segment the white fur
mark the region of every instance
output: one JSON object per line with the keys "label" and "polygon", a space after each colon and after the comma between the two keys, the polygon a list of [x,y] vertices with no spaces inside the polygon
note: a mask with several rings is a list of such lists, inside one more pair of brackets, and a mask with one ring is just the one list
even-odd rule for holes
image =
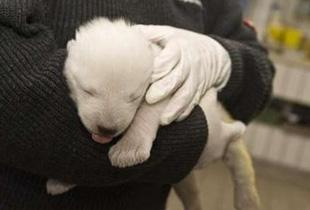
{"label": "white fur", "polygon": [[201,0],[178,0],[181,1],[191,3],[198,5],[200,7],[202,7],[202,3]]}
{"label": "white fur", "polygon": [[75,187],[75,185],[62,182],[58,180],[53,179],[49,179],[46,184],[47,193],[51,195],[57,195],[66,192],[71,189]]}
{"label": "white fur", "polygon": [[[127,129],[122,139],[109,150],[109,157],[113,166],[120,167],[132,166],[146,161],[150,156],[151,149],[160,123],[160,115],[169,101],[169,98],[153,105],[141,102],[151,79],[151,70],[153,63],[154,55],[158,53],[158,48],[154,47],[137,31],[123,21],[112,22],[101,18],[95,20],[80,28],[76,35],[76,40],[71,41],[68,45],[68,56],[65,67],[65,73],[71,92],[71,96],[77,106],[80,118],[87,129],[93,133],[98,133],[98,125],[115,129],[118,135]],[[236,205],[239,210],[249,210],[249,206],[256,208],[258,204],[258,200],[255,186],[253,169],[246,149],[239,140],[245,129],[244,125],[239,122],[225,122],[219,119],[222,111],[217,101],[217,92],[212,89],[203,96],[200,104],[208,120],[209,130],[209,144],[201,156],[198,167],[202,167],[207,164],[220,158],[226,157],[228,166],[232,169],[236,191]],[[61,186],[61,182],[50,180],[47,184],[48,192],[52,194],[58,194],[71,189],[73,185]],[[192,200],[194,196],[181,190],[180,196],[189,209],[199,207],[198,200]],[[192,186],[193,181],[186,181],[188,189]],[[229,142],[228,146],[221,144],[211,143],[216,142]],[[133,101],[134,97],[138,99]]]}
{"label": "white fur", "polygon": [[[65,65],[64,74],[67,80],[70,90],[71,97],[77,105],[78,113],[83,124],[91,133],[100,134],[98,126],[117,130],[116,136],[125,131],[132,121],[150,82],[154,57],[152,47],[139,31],[133,30],[129,24],[122,20],[112,22],[104,18],[98,18],[80,27],[76,34],[76,39],[69,41],[67,45],[68,55]],[[51,179],[47,183],[47,192],[52,195],[61,194],[71,189],[75,185],[69,184],[63,184],[59,181]],[[136,152],[134,161],[138,161],[142,162],[149,157],[149,152]],[[126,156],[128,156],[127,152],[124,148],[119,155],[120,158],[126,151]],[[148,145],[148,150],[150,150],[151,145]]]}
{"label": "white fur", "polygon": [[[81,27],[76,34],[76,39],[69,42],[68,47],[68,57],[65,64],[65,70],[64,72],[70,87],[71,95],[77,106],[80,118],[87,129],[93,133],[99,133],[96,126],[102,126],[108,128],[117,130],[117,135],[123,132],[128,126],[132,120],[148,86],[150,78],[153,62],[153,56],[150,44],[145,39],[138,31],[132,30],[130,26],[123,21],[119,20],[114,22],[101,18],[93,21]],[[93,95],[86,93],[91,92]],[[138,99],[133,101],[136,97]]]}

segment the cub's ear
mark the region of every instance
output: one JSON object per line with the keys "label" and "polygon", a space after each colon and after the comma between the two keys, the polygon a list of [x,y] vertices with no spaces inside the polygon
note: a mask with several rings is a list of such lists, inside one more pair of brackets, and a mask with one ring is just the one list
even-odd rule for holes
{"label": "cub's ear", "polygon": [[73,45],[75,44],[75,40],[73,39],[69,41],[68,40],[67,46],[67,50],[70,50]]}

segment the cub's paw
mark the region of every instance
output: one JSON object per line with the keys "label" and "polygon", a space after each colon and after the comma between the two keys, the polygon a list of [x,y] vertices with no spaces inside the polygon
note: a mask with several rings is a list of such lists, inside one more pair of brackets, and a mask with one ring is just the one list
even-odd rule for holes
{"label": "cub's paw", "polygon": [[111,162],[112,165],[116,167],[123,168],[133,166],[144,162],[149,159],[150,156],[151,146],[144,142],[134,142],[126,141],[125,139],[121,139],[117,144],[110,148],[109,154],[109,158]]}
{"label": "cub's paw", "polygon": [[254,185],[245,191],[249,192],[247,193],[237,193],[235,192],[236,195],[239,195],[235,197],[235,206],[236,210],[259,210],[260,208],[260,201],[259,196]]}

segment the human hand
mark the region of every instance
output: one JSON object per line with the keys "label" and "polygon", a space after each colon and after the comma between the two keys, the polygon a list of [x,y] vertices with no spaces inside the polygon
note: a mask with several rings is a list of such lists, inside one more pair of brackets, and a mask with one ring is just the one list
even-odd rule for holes
{"label": "human hand", "polygon": [[209,88],[214,87],[219,90],[225,86],[229,78],[231,70],[231,61],[227,52],[217,41],[205,35],[200,34],[182,29],[175,28],[170,26],[140,25],[133,26],[141,31],[150,41],[162,47],[162,51],[156,57],[154,63],[154,71],[152,77],[152,84],[146,95],[146,101],[151,104],[156,103],[173,94],[174,94],[161,117],[161,124],[166,125],[175,120],[180,121],[187,117],[195,106],[199,103],[200,99]]}

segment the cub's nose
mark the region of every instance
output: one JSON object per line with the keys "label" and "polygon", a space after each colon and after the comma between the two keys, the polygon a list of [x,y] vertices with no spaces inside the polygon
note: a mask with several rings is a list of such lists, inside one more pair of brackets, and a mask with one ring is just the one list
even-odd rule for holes
{"label": "cub's nose", "polygon": [[99,133],[102,135],[107,136],[114,136],[117,132],[117,130],[115,129],[107,128],[102,126],[98,126],[97,128]]}

